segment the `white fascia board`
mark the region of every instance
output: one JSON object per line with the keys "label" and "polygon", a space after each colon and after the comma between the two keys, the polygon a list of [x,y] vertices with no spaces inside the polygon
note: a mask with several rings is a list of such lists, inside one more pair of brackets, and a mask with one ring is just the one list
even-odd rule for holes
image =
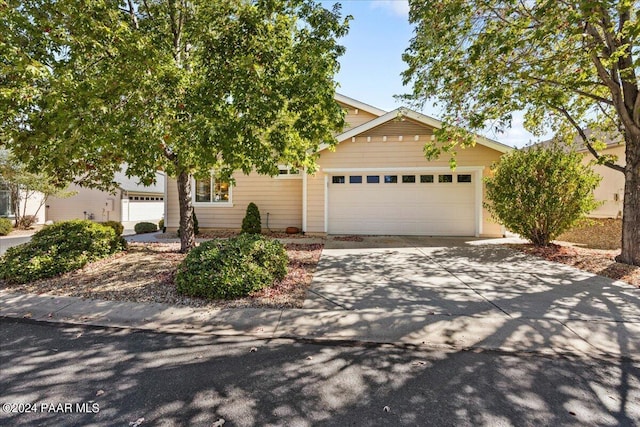
{"label": "white fascia board", "polygon": [[380,109],[357,100],[338,93],[336,93],[334,97],[335,100],[341,103],[346,104],[364,111],[368,112],[377,116],[381,116],[387,113],[387,111]]}

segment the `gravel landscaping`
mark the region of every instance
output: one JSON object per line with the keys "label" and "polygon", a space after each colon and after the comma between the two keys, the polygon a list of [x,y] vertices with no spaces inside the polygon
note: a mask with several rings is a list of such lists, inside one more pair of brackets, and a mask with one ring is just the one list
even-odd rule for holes
{"label": "gravel landscaping", "polygon": [[211,301],[183,296],[177,293],[174,281],[176,269],[185,256],[179,253],[179,243],[131,243],[127,251],[87,265],[82,269],[51,279],[42,280],[22,285],[9,285],[0,281],[0,287],[12,291],[39,294],[46,294],[118,301],[167,303],[195,307],[228,308],[301,308],[321,253],[323,244],[289,244],[285,245],[289,257],[288,274],[283,280],[248,297],[227,301]]}

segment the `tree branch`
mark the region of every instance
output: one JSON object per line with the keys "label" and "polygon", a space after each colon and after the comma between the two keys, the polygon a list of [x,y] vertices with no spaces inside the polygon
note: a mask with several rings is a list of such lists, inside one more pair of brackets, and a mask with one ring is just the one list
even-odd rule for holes
{"label": "tree branch", "polygon": [[532,79],[536,81],[541,83],[545,83],[561,87],[568,88],[573,91],[579,94],[593,99],[599,102],[614,106],[613,105],[613,101],[609,99],[587,92],[574,88],[566,84],[559,82],[547,79],[545,79],[533,76],[528,76]]}
{"label": "tree branch", "polygon": [[135,14],[135,11],[134,6],[132,0],[127,0],[129,8],[129,11],[128,11],[130,15],[135,29],[138,30],[139,30],[139,25],[138,20]]}
{"label": "tree branch", "polygon": [[[588,137],[582,128],[571,116],[565,108],[550,106],[553,108],[562,113],[576,130],[582,139],[587,149],[598,161],[601,157],[591,144]],[[610,161],[605,161],[603,165],[620,172],[625,174],[625,168]]]}

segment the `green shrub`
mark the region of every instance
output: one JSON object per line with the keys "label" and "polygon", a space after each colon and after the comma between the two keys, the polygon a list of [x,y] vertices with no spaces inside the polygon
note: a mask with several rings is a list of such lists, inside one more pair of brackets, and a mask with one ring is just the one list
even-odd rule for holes
{"label": "green shrub", "polygon": [[[193,225],[194,229],[194,235],[198,235],[199,233],[199,225],[198,220],[194,209],[192,212]],[[181,230],[179,227],[177,230],[177,236],[180,237],[181,237]]]}
{"label": "green shrub", "polygon": [[0,218],[0,236],[4,236],[8,234],[12,231],[13,228],[12,221],[7,218]]}
{"label": "green shrub", "polygon": [[123,235],[122,234],[124,230],[124,226],[119,222],[115,221],[108,221],[103,223],[102,224],[102,225],[107,226],[113,228],[117,236]]}
{"label": "green shrub", "polygon": [[178,269],[176,277],[177,290],[182,294],[213,299],[230,299],[245,296],[255,291],[272,285],[275,280],[281,280],[286,276],[288,259],[284,246],[278,241],[270,240],[258,235],[242,234],[233,238],[208,241],[191,250]]}
{"label": "green shrub", "polygon": [[261,234],[261,218],[259,210],[256,204],[250,203],[247,207],[245,216],[242,222],[242,233],[257,234]]}
{"label": "green shrub", "polygon": [[163,230],[164,228],[164,219],[160,219],[158,223],[158,228],[159,230]]}
{"label": "green shrub", "polygon": [[4,279],[11,283],[27,283],[38,279],[53,277],[82,267],[87,263],[102,258],[126,248],[126,243],[122,237],[117,235],[113,228],[85,220],[75,220],[55,224],[45,227],[34,234],[30,242],[8,249],[6,253],[0,260],[0,278]]}
{"label": "green shrub", "polygon": [[492,215],[510,230],[529,240],[537,246],[546,246],[559,235],[571,228],[578,220],[599,205],[592,193],[602,178],[592,170],[591,166],[582,164],[583,155],[575,152],[568,152],[557,146],[550,147],[537,147],[526,150],[515,150],[503,156],[499,164],[495,165],[492,169],[494,175],[486,180],[487,199],[491,202],[484,205]]}
{"label": "green shrub", "polygon": [[157,226],[155,223],[145,222],[141,222],[136,224],[135,223],[134,230],[136,234],[139,234],[148,233],[157,231]]}

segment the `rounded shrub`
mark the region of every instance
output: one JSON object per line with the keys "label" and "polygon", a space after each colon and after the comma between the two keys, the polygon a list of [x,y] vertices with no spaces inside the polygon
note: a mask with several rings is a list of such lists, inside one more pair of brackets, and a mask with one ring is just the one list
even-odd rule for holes
{"label": "rounded shrub", "polygon": [[141,222],[136,224],[135,223],[134,230],[136,234],[142,234],[147,233],[154,232],[158,230],[157,226],[155,223],[145,222]]}
{"label": "rounded shrub", "polygon": [[113,228],[117,236],[123,235],[122,234],[124,230],[124,226],[119,222],[115,221],[107,221],[103,223],[102,224],[102,225],[107,226]]}
{"label": "rounded shrub", "polygon": [[252,202],[247,207],[245,216],[242,222],[242,228],[241,226],[242,233],[257,234],[261,234],[261,218],[259,210],[256,204]]}
{"label": "rounded shrub", "polygon": [[12,221],[7,218],[0,218],[0,236],[4,236],[8,234],[12,231],[13,228]]}
{"label": "rounded shrub", "polygon": [[191,250],[178,269],[176,277],[177,291],[185,295],[215,299],[229,299],[246,296],[253,292],[272,285],[275,280],[281,280],[286,276],[288,259],[284,246],[280,242],[268,239],[258,235],[242,234],[233,238],[208,241]]}
{"label": "rounded shrub", "polygon": [[111,228],[100,224],[85,220],[73,220],[59,223],[45,227],[33,235],[30,242],[8,249],[6,253],[0,260],[0,278],[4,279],[11,283],[26,283],[39,279],[53,277],[82,267],[87,263],[110,255],[126,248],[126,241]]}
{"label": "rounded shrub", "polygon": [[555,238],[570,228],[599,204],[592,195],[601,178],[590,166],[582,163],[584,155],[574,152],[568,152],[558,145],[549,147],[536,147],[524,150],[515,150],[503,156],[500,162],[492,168],[493,176],[486,180],[487,197],[491,203],[484,204],[490,213],[510,230],[529,240],[536,246],[546,246]]}

